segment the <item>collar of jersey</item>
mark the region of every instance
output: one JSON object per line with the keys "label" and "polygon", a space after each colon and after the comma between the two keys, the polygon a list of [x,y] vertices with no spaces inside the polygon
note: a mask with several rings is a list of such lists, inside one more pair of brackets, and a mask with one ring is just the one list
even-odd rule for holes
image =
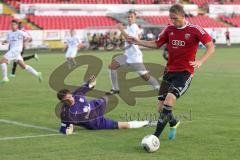
{"label": "collar of jersey", "polygon": [[182,27],[176,29],[182,29],[186,28],[189,23],[188,21],[184,21],[187,23]]}
{"label": "collar of jersey", "polygon": [[129,25],[131,24],[126,25],[130,27],[132,25],[137,23],[132,23],[134,24]]}

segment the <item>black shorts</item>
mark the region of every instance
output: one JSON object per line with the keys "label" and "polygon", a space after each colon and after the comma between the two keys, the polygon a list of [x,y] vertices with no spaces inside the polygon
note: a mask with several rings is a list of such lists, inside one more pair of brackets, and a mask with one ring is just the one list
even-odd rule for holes
{"label": "black shorts", "polygon": [[168,93],[172,93],[173,94],[178,98],[186,92],[189,87],[191,83],[192,77],[193,77],[191,73],[187,71],[183,71],[179,72],[167,72],[164,74],[162,82],[160,88],[159,93],[158,100],[163,101],[164,101]]}

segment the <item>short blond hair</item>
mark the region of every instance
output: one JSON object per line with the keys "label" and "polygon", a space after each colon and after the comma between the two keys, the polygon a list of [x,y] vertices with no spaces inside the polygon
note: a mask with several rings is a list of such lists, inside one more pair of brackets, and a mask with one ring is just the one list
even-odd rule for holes
{"label": "short blond hair", "polygon": [[184,7],[180,4],[175,4],[171,6],[169,10],[170,13],[173,13],[179,15],[185,16],[185,14]]}

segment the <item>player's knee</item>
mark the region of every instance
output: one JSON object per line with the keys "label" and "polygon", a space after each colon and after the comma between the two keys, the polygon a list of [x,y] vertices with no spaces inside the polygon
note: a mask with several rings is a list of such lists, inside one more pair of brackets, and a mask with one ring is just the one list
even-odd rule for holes
{"label": "player's knee", "polygon": [[118,122],[118,128],[121,129],[126,129],[130,128],[130,126],[128,122]]}
{"label": "player's knee", "polygon": [[151,74],[147,73],[143,75],[141,75],[141,78],[145,80],[146,81],[148,81],[150,79],[150,75]]}
{"label": "player's knee", "polygon": [[8,61],[7,60],[3,58],[3,59],[0,60],[0,64],[6,63],[7,65]]}
{"label": "player's knee", "polygon": [[19,65],[22,69],[26,69],[26,66],[20,65]]}
{"label": "player's knee", "polygon": [[20,62],[18,62],[19,66],[23,69],[26,69],[27,67],[28,66]]}
{"label": "player's knee", "polygon": [[164,105],[173,106],[174,106],[175,103],[177,98],[173,93],[168,93],[164,101]]}
{"label": "player's knee", "polygon": [[117,63],[113,61],[108,67],[108,68],[112,70],[116,70],[119,66],[118,63]]}
{"label": "player's knee", "polygon": [[109,64],[108,67],[108,69],[112,70],[112,64]]}

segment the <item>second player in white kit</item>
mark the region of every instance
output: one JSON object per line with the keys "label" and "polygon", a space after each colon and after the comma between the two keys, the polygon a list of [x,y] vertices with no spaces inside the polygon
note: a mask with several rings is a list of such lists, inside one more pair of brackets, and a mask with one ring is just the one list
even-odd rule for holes
{"label": "second player in white kit", "polygon": [[[129,63],[143,63],[143,56],[141,51],[138,46],[139,45],[131,44],[127,43],[129,42],[125,42],[125,50],[124,54],[126,57],[126,62]],[[137,24],[135,22],[134,24],[128,25],[125,31],[127,35],[137,37],[141,34],[140,31],[140,30]]]}
{"label": "second player in white kit", "polygon": [[65,45],[66,54],[65,56],[67,60],[69,69],[73,68],[71,67],[75,65],[76,65],[75,58],[79,49],[80,49],[81,45],[81,41],[80,39],[76,34],[74,30],[71,30],[70,33],[71,36],[64,41],[66,42],[64,42],[66,46]]}
{"label": "second player in white kit", "polygon": [[33,75],[37,77],[38,77],[39,81],[43,81],[42,80],[41,72],[37,72],[35,69],[30,66],[25,64],[23,59],[21,55],[21,53],[23,49],[23,43],[25,42],[29,42],[31,39],[30,35],[18,29],[18,21],[14,20],[13,19],[11,23],[12,31],[8,33],[7,38],[7,40],[3,41],[2,44],[10,43],[9,44],[9,49],[8,51],[3,57],[0,61],[1,66],[2,70],[3,78],[1,82],[2,83],[10,82],[9,81],[7,74],[7,64],[12,61],[16,61],[20,66],[23,70],[24,69]]}
{"label": "second player in white kit", "polygon": [[[120,55],[113,58],[111,64],[109,65],[110,79],[112,83],[112,88],[109,92],[105,93],[109,95],[112,94],[116,94],[120,93],[120,90],[118,84],[117,74],[117,70],[120,66],[127,65],[131,66],[141,77],[151,85],[152,85],[154,89],[159,89],[159,84],[157,80],[149,74],[149,73],[146,69],[143,63],[143,56],[141,51],[138,46],[139,45],[131,44],[127,43],[129,42],[125,42],[125,51],[123,55]],[[124,31],[124,28],[122,24],[118,24],[117,27],[121,32],[126,39],[130,36],[134,37],[139,39],[140,37],[141,32],[138,26],[135,22],[136,22],[136,13],[133,11],[129,11],[128,14],[128,24],[126,29]]]}

